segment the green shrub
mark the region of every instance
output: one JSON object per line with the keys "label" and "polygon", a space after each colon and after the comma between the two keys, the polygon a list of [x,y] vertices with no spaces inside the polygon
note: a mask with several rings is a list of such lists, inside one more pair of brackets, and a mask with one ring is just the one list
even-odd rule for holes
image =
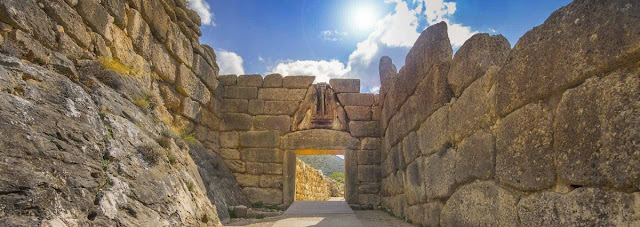
{"label": "green shrub", "polygon": [[337,182],[344,184],[345,180],[345,174],[342,172],[336,172],[332,173],[329,177],[331,179],[335,180]]}

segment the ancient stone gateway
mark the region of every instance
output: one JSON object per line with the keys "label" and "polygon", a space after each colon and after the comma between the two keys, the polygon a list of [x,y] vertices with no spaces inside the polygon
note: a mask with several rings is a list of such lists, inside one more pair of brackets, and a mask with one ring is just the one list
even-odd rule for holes
{"label": "ancient stone gateway", "polygon": [[240,185],[253,203],[260,202],[265,204],[289,206],[295,198],[296,155],[324,154],[345,155],[346,186],[346,200],[350,203],[376,207],[379,203],[379,165],[380,157],[377,150],[380,143],[380,133],[378,119],[380,113],[375,94],[360,94],[360,81],[355,79],[334,79],[327,83],[312,84],[315,78],[311,76],[298,76],[282,77],[276,73],[263,78],[259,75],[220,76],[220,81],[225,87],[224,99],[221,104],[223,115],[220,139],[221,150],[220,154],[236,177]]}

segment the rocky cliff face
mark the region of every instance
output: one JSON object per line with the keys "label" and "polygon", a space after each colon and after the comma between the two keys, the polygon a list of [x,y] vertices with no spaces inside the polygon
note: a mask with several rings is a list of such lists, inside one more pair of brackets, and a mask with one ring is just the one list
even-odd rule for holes
{"label": "rocky cliff face", "polygon": [[218,70],[213,49],[198,42],[200,19],[194,11],[187,9],[185,0],[84,0],[80,1],[48,0],[2,0],[0,6],[0,147],[0,225],[55,226],[121,225],[186,226],[206,225],[217,226],[229,217],[227,205],[250,205],[239,185],[218,154],[219,108],[222,96],[217,79]]}
{"label": "rocky cliff face", "polygon": [[381,58],[380,73],[383,84],[383,107],[381,124],[385,133],[381,152],[382,184],[382,205],[397,215],[423,225],[464,226],[566,226],[592,225],[631,226],[640,225],[640,212],[638,208],[640,185],[640,85],[640,3],[628,0],[608,1],[577,0],[556,11],[541,25],[526,33],[511,50],[505,37],[477,34],[466,41],[453,58],[445,23],[436,24],[425,30],[407,56],[406,63],[397,73],[389,58]]}

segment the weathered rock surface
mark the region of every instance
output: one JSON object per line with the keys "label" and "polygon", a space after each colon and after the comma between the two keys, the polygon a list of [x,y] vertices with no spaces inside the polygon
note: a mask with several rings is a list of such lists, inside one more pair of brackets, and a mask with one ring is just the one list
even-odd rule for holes
{"label": "weathered rock surface", "polygon": [[638,199],[640,198],[638,193],[630,194],[593,188],[579,188],[565,195],[552,192],[542,192],[524,197],[518,202],[517,211],[523,226],[582,226],[586,225],[601,226],[634,226],[640,224],[640,212],[637,208]]}
{"label": "weathered rock surface", "polygon": [[510,45],[507,39],[501,35],[491,36],[485,33],[474,35],[465,42],[456,53],[452,61],[452,66],[448,75],[448,81],[451,88],[456,96],[460,96],[463,90],[477,79],[484,75],[488,68],[492,66],[501,66],[505,61],[510,49]]}
{"label": "weathered rock surface", "polygon": [[592,78],[576,88],[568,90],[563,96],[556,113],[557,117],[554,123],[554,135],[556,158],[559,177],[570,184],[584,186],[606,186],[624,189],[640,189],[640,134],[640,91],[640,79],[638,70],[621,70],[612,73],[603,78]]}
{"label": "weathered rock surface", "polygon": [[[12,151],[11,156],[4,154],[2,168],[2,190],[9,193],[2,193],[0,200],[4,204],[16,204],[4,208],[5,215],[0,220],[3,225],[44,225],[58,223],[85,225],[134,225],[138,223],[154,223],[158,225],[195,224],[203,223],[202,216],[211,216],[208,223],[215,225],[219,224],[218,212],[212,201],[226,211],[224,202],[243,197],[222,197],[218,195],[234,190],[228,186],[220,183],[221,179],[230,179],[221,171],[210,171],[220,173],[217,178],[201,175],[188,153],[198,151],[183,146],[184,142],[174,140],[184,148],[176,145],[173,138],[168,138],[162,147],[152,137],[161,137],[162,126],[156,123],[129,100],[104,85],[97,84],[88,92],[65,77],[42,68],[21,62],[16,59],[0,55],[0,79],[3,86],[0,131],[4,135],[1,146]],[[83,78],[96,80],[94,76],[82,74]],[[21,75],[30,75],[25,81]],[[203,184],[216,181],[215,185]],[[211,201],[206,195],[210,191]],[[149,204],[163,204],[155,207]],[[130,88],[120,87],[121,91]]]}
{"label": "weathered rock surface", "polygon": [[640,49],[640,16],[640,4],[633,0],[605,1],[586,0],[573,2],[553,13],[544,23],[528,32],[517,42],[497,78],[497,106],[500,114],[505,115],[524,105],[540,97],[544,97],[577,85],[589,77],[615,69],[622,66],[636,64]]}
{"label": "weathered rock surface", "polygon": [[519,196],[505,189],[490,181],[483,181],[463,186],[455,192],[442,208],[442,212],[440,217],[440,221],[443,226],[519,226],[519,221],[516,206],[518,202]]}

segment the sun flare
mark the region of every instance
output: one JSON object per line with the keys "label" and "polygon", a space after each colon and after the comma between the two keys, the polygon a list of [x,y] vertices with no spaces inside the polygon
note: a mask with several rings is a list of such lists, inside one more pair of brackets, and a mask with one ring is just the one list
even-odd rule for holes
{"label": "sun flare", "polygon": [[372,7],[366,6],[360,6],[353,12],[351,20],[354,28],[357,30],[365,30],[371,28],[374,24],[375,26],[376,19],[376,15],[375,11]]}

